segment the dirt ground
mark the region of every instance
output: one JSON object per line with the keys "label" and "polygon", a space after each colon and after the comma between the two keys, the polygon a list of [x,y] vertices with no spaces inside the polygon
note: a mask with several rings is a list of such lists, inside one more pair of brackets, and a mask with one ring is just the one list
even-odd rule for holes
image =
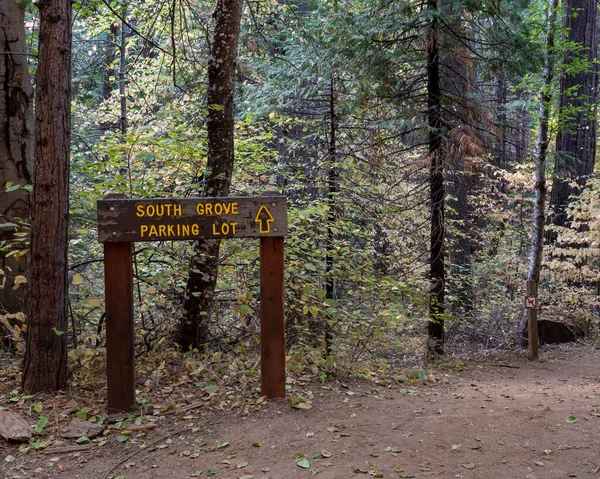
{"label": "dirt ground", "polygon": [[361,478],[369,476],[391,478],[587,478],[600,478],[600,351],[588,343],[543,349],[540,361],[530,361],[521,353],[504,353],[466,362],[465,367],[455,362],[431,371],[436,380],[374,383],[333,380],[311,384],[312,400],[310,409],[295,409],[285,400],[267,400],[259,411],[218,413],[193,409],[176,411],[157,420],[158,427],[144,432],[132,432],[125,442],[119,442],[117,434],[106,436],[105,443],[93,443],[88,450],[68,453],[20,453],[17,446],[0,441],[0,478],[81,478],[100,479],[185,478],[189,477],[290,479],[317,476],[323,479]]}

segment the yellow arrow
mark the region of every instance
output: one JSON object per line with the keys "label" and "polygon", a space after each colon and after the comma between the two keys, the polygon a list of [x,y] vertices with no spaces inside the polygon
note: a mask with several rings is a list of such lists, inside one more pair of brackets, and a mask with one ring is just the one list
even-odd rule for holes
{"label": "yellow arrow", "polygon": [[268,208],[266,206],[262,205],[259,209],[255,217],[255,222],[259,222],[259,233],[270,233],[271,226],[270,223],[274,221],[274,219]]}

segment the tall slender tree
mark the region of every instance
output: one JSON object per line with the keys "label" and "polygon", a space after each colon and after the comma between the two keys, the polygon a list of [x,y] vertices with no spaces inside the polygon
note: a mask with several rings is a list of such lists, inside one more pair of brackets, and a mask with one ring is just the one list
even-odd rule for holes
{"label": "tall slender tree", "polygon": [[[535,155],[535,203],[533,217],[533,229],[530,254],[530,260],[527,279],[539,283],[542,263],[543,243],[546,214],[546,198],[547,194],[546,175],[546,162],[549,143],[549,133],[550,111],[552,99],[552,83],[554,75],[554,64],[552,56],[555,43],[555,32],[557,13],[557,0],[550,0],[547,13],[547,31],[545,43],[544,62],[544,69],[542,75],[541,95],[537,123],[537,137]],[[527,313],[525,313],[521,322],[521,337],[524,338],[524,331],[527,325]],[[531,350],[537,355],[537,342],[536,346]],[[537,337],[529,339],[538,342]]]}
{"label": "tall slender tree", "polygon": [[439,14],[437,0],[427,0],[427,8],[431,16],[426,43],[427,79],[427,115],[429,131],[428,136],[430,207],[431,214],[429,275],[430,279],[430,299],[427,348],[427,355],[431,359],[444,353],[444,325],[443,321],[445,289],[445,199],[444,166],[442,106],[439,54]]}
{"label": "tall slender tree", "polygon": [[62,388],[66,385],[67,373],[66,363],[67,355],[66,335],[68,308],[67,259],[68,238],[70,130],[72,12],[70,0],[40,0],[37,4],[40,12],[39,52],[36,82],[36,105],[35,158],[29,292],[27,313],[28,321],[28,335],[22,383],[24,391],[31,393]]}
{"label": "tall slender tree", "polygon": [[[237,52],[238,48],[242,10],[242,0],[218,0],[213,15],[216,20],[208,69],[208,92],[207,96],[208,112],[207,130],[208,136],[208,157],[202,197],[226,196],[229,194],[234,162],[234,93]],[[202,239],[194,242],[194,248],[184,300],[184,314],[178,326],[175,341],[185,349],[191,348],[204,348],[208,339],[210,315],[213,309],[214,293],[217,277],[220,239]]]}

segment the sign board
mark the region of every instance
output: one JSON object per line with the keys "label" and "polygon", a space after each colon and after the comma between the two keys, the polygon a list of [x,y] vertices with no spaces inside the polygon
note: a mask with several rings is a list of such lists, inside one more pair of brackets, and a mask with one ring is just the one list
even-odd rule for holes
{"label": "sign board", "polygon": [[525,308],[530,309],[537,309],[537,297],[533,296],[526,296],[525,299]]}
{"label": "sign board", "polygon": [[142,241],[164,241],[206,238],[259,238],[260,258],[261,394],[268,397],[285,397],[285,355],[284,294],[284,237],[287,233],[287,202],[285,196],[266,194],[260,197],[248,197],[165,199],[129,199],[122,195],[110,195],[97,203],[99,242],[104,243],[107,380],[107,407],[109,412],[130,411],[135,407],[135,324],[134,319],[132,243]]}
{"label": "sign board", "polygon": [[119,242],[164,241],[209,238],[282,237],[287,235],[287,202],[284,196],[263,196],[261,197],[245,197],[168,199],[105,199],[97,201],[98,211],[98,234],[100,243]]}

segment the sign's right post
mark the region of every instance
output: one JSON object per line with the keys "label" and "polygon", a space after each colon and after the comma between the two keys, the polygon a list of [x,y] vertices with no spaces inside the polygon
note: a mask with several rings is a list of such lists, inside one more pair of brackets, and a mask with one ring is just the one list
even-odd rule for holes
{"label": "sign's right post", "polygon": [[533,359],[538,359],[538,332],[537,309],[538,305],[537,298],[537,282],[533,280],[527,280],[526,285],[527,298],[526,299],[526,309],[528,316],[528,348],[529,356]]}
{"label": "sign's right post", "polygon": [[260,237],[260,281],[261,341],[261,395],[269,397],[285,397],[285,358],[286,354],[285,345],[284,306],[284,237]]}

